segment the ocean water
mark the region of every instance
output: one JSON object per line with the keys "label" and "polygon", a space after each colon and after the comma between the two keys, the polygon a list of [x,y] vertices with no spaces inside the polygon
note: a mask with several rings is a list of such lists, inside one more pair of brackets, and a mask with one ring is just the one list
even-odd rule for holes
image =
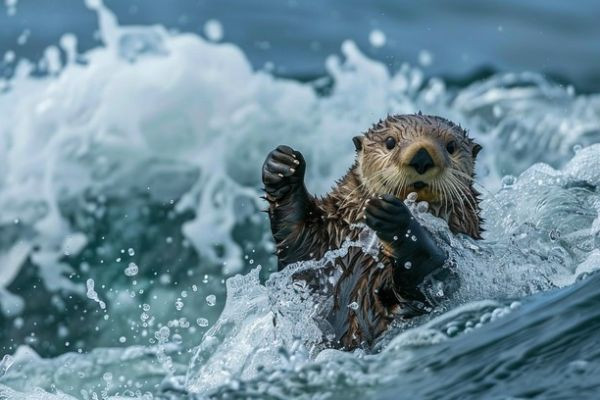
{"label": "ocean water", "polygon": [[[526,6],[498,6],[495,20],[472,2],[458,2],[456,8],[403,8],[381,1],[371,5],[324,3],[320,14],[305,4],[236,5],[235,12],[215,3],[161,5],[93,1],[38,4],[7,0],[0,30],[4,50],[0,90],[0,399],[242,398],[303,399],[396,398],[597,398],[600,392],[599,312],[600,218],[600,96],[596,94],[597,30],[591,12],[574,11],[554,2]],[[320,299],[289,277],[300,268],[320,268],[352,246],[370,247],[372,231],[319,260],[295,265],[276,273],[264,203],[260,199],[260,168],[266,153],[282,142],[301,150],[308,162],[307,185],[312,192],[324,194],[353,162],[352,137],[386,114],[422,111],[460,122],[483,147],[477,166],[477,188],[483,193],[484,241],[451,234],[444,223],[426,214],[418,214],[457,264],[461,287],[450,299],[440,292],[440,305],[429,315],[391,327],[372,352],[346,353],[320,347],[321,333],[311,314]],[[480,43],[461,30],[452,37],[454,48],[430,41],[439,25],[452,32],[460,12],[482,33]],[[410,45],[393,33],[395,21],[406,19]],[[549,49],[563,47],[560,57],[536,57],[529,49]],[[528,38],[524,44],[502,52],[502,42]],[[201,26],[191,27],[196,6],[204,12]],[[15,38],[8,27],[21,26]]]}

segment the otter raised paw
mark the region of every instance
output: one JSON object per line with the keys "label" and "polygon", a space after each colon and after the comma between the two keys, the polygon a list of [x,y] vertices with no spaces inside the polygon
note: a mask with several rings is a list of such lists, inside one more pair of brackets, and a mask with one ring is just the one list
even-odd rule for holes
{"label": "otter raised paw", "polygon": [[374,230],[379,238],[383,243],[383,251],[394,260],[394,269],[393,273],[395,288],[398,294],[407,299],[418,300],[424,302],[424,298],[418,288],[425,278],[442,266],[446,258],[442,250],[436,245],[429,232],[421,226],[413,216],[402,200],[389,194],[369,199],[365,208],[365,220],[367,225]]}
{"label": "otter raised paw", "polygon": [[274,198],[281,198],[294,190],[298,190],[303,188],[303,180],[306,166],[302,154],[285,145],[279,146],[268,155],[263,165],[263,182],[265,185],[265,191]]}
{"label": "otter raised paw", "polygon": [[304,177],[306,165],[302,154],[288,146],[280,145],[267,156],[263,165],[262,176],[266,194],[265,198],[269,203],[269,212],[272,232],[276,243],[279,266],[282,267],[290,263],[307,259],[311,257],[311,249],[315,244],[308,245],[307,240],[310,234],[315,239],[322,237],[319,233],[318,224],[312,222],[316,217],[321,215],[313,197],[309,195],[304,184]]}

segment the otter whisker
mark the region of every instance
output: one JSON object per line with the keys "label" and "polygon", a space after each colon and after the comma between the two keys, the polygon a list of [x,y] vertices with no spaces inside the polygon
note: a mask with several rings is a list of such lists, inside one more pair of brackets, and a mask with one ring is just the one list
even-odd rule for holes
{"label": "otter whisker", "polygon": [[456,191],[453,185],[451,180],[446,177],[443,182],[442,186],[445,194],[445,198],[448,202],[452,208],[448,212],[452,214],[456,214],[456,209],[455,205],[458,203],[460,205],[462,200]]}
{"label": "otter whisker", "polygon": [[461,196],[461,200],[466,200],[467,204],[473,213],[477,213],[475,206],[475,200],[469,187],[454,176],[450,176],[450,180],[457,186],[458,186],[457,190],[463,193],[463,196]]}
{"label": "otter whisker", "polygon": [[438,185],[441,192],[442,192],[442,196],[444,203],[444,213],[446,214],[450,214],[449,205],[452,205],[451,199],[445,186],[442,181],[438,181]]}
{"label": "otter whisker", "polygon": [[448,205],[447,200],[447,195],[441,180],[437,179],[432,182],[432,184],[434,191],[438,193],[442,201],[440,205],[443,209],[444,214],[448,213],[447,212]]}
{"label": "otter whisker", "polygon": [[465,179],[468,183],[470,183],[474,181],[474,178],[468,174],[464,172],[457,169],[450,169],[448,172],[456,177]]}
{"label": "otter whisker", "polygon": [[[453,195],[451,194],[443,181],[440,181],[439,184],[441,190],[443,194],[444,204],[444,210],[447,217],[448,219],[450,214],[454,211],[454,204]],[[450,206],[451,209],[449,209],[449,204]]]}
{"label": "otter whisker", "polygon": [[462,182],[455,177],[451,177],[449,180],[453,185],[455,191],[463,193],[460,197],[461,203],[461,210],[462,216],[466,216],[466,211],[465,206],[467,206],[473,214],[478,215],[475,204],[474,205],[475,200],[472,195],[470,189]]}

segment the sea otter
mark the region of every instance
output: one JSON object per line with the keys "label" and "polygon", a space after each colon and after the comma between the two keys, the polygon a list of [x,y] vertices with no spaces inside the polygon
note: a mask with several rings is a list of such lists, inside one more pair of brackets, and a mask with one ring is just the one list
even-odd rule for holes
{"label": "sea otter", "polygon": [[[362,222],[375,231],[380,242],[378,261],[355,246],[335,263],[341,274],[332,287],[333,304],[326,318],[333,333],[331,343],[344,349],[370,346],[398,315],[405,318],[428,311],[428,299],[419,288],[424,279],[442,268],[447,258],[430,233],[417,222],[403,201],[410,193],[415,192],[419,200],[428,201],[430,212],[446,220],[452,232],[465,234],[480,239],[479,194],[473,187],[475,158],[482,147],[471,139],[463,128],[442,117],[418,114],[394,115],[375,123],[364,135],[353,138],[357,155],[356,160],[347,173],[325,197],[319,199],[309,194],[304,184],[306,164],[301,153],[287,146],[279,146],[268,155],[263,165],[262,176],[269,207],[268,211],[280,269],[294,262],[321,258],[329,250],[339,248],[346,239],[357,240]],[[325,282],[314,278],[313,285]]]}

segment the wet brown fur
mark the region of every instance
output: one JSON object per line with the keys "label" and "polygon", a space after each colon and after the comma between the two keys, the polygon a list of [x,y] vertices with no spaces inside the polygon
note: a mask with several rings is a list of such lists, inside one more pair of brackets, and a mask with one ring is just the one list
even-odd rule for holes
{"label": "wet brown fur", "polygon": [[[473,187],[474,161],[480,146],[473,142],[461,127],[443,118],[418,114],[390,116],[371,127],[361,139],[356,161],[344,177],[339,180],[328,195],[322,198],[312,198],[300,220],[291,220],[287,210],[294,201],[293,195],[278,201],[267,195],[272,226],[280,267],[299,261],[322,258],[328,250],[339,248],[346,239],[357,240],[361,229],[350,226],[363,221],[366,201],[376,195],[391,194],[403,199],[411,192],[417,192],[419,199],[429,201],[431,213],[447,220],[453,233],[463,233],[475,238],[480,238],[481,228],[478,193]],[[333,287],[334,299],[333,309],[327,318],[334,335],[332,342],[345,349],[370,346],[400,312],[406,311],[406,299],[395,289],[392,277],[393,260],[384,243],[378,257],[384,268],[379,267],[378,262],[357,247],[351,247],[347,255],[337,260],[335,265],[343,272]],[[435,162],[435,168],[420,176],[407,164],[419,147],[426,147]],[[390,135],[396,139],[397,147],[391,151],[386,149],[384,142]],[[426,181],[429,186],[417,191],[412,185],[417,180]],[[446,149],[448,141],[456,142],[456,151],[450,155]],[[347,306],[353,302],[358,303],[359,308],[355,310]]]}

